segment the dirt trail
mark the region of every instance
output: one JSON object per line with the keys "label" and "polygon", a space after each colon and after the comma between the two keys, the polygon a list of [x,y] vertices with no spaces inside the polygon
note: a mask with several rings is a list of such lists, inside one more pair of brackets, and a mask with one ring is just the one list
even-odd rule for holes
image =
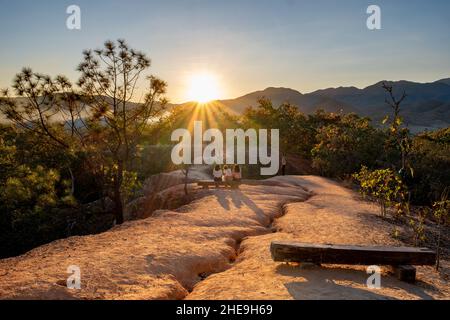
{"label": "dirt trail", "polygon": [[253,237],[246,240],[241,244],[241,253],[234,266],[225,272],[213,275],[197,285],[187,299],[449,299],[450,289],[448,281],[441,279],[438,273],[431,267],[418,267],[419,282],[415,285],[404,283],[391,276],[384,270],[382,277],[382,289],[372,290],[365,285],[368,277],[365,267],[328,265],[320,267],[305,267],[276,263],[272,261],[269,250],[270,242],[276,240],[292,240],[309,243],[356,244],[377,245],[403,245],[391,237],[392,226],[378,217],[378,208],[373,204],[361,201],[357,194],[331,181],[318,177],[290,177],[276,178],[272,180],[299,184],[312,192],[313,196],[303,202],[291,203],[284,206],[284,215],[275,221],[276,233]]}
{"label": "dirt trail", "polygon": [[[413,299],[449,297],[448,285],[433,271],[423,267],[419,271],[420,285],[408,285],[388,276],[382,278],[382,290],[372,291],[364,286],[367,276],[363,268],[351,268],[327,266],[320,269],[306,269],[274,263],[270,258],[269,245],[272,240],[292,239],[307,242],[367,244],[399,244],[390,237],[390,226],[376,217],[377,207],[356,199],[357,195],[326,179],[315,177],[279,177],[261,182],[258,186],[242,185],[240,190],[203,190],[190,186],[196,198],[193,202],[174,211],[160,211],[148,219],[128,222],[103,234],[65,239],[37,248],[22,256],[0,261],[0,299],[26,298],[33,299],[270,299],[308,299],[331,298],[358,299],[409,298]],[[69,265],[78,265],[81,270],[82,290],[70,290],[65,287],[67,277],[66,270]],[[169,192],[182,194],[183,185],[172,188]],[[273,233],[271,228],[276,228],[279,232]]]}
{"label": "dirt trail", "polygon": [[[236,257],[236,247],[244,237],[260,235],[270,231],[266,228],[279,214],[281,206],[286,202],[303,201],[308,197],[308,193],[294,185],[267,181],[265,186],[242,186],[241,190],[191,190],[197,199],[175,211],[159,211],[149,218],[137,221],[131,221],[102,234],[96,235],[63,239],[35,249],[21,256],[0,261],[0,298],[63,299],[180,299],[185,297],[195,284],[207,275],[228,269]],[[68,290],[65,286],[68,275],[65,270],[72,265],[80,266],[82,290]],[[183,195],[183,185],[164,192]]]}

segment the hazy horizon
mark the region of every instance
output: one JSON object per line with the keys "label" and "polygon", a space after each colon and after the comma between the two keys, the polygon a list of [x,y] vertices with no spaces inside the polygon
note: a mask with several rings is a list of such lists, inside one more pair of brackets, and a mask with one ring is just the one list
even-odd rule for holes
{"label": "hazy horizon", "polygon": [[[230,97],[225,97],[218,100],[230,100],[238,98],[255,92],[262,91],[272,88],[279,89],[288,89],[297,91],[302,94],[308,94],[313,93],[317,91],[329,89],[348,88],[353,87],[362,90],[373,85],[377,83],[386,81],[387,82],[399,82],[404,81],[422,84],[433,83],[442,80],[450,79],[450,76],[445,77],[429,81],[416,81],[409,79],[398,79],[394,80],[390,79],[381,79],[367,85],[362,86],[352,85],[350,84],[346,86],[338,85],[320,88],[315,89],[311,91],[303,91],[296,88],[280,86],[275,85],[262,88],[236,96]],[[191,102],[189,101],[183,101],[186,102]],[[178,103],[183,103],[182,101]]]}
{"label": "hazy horizon", "polygon": [[[218,88],[217,99],[231,99],[270,87],[286,87],[305,93],[332,87],[351,86],[362,88],[383,80],[404,80],[425,83],[449,77],[450,63],[450,2],[441,0],[428,1],[348,1],[341,3],[323,0],[310,3],[295,0],[273,1],[229,1],[225,2],[198,0],[147,1],[135,0],[124,3],[119,1],[61,1],[57,3],[48,0],[39,2],[26,0],[12,2],[1,1],[3,9],[0,15],[0,36],[4,39],[0,56],[0,88],[9,87],[14,76],[24,66],[30,66],[36,71],[53,75],[64,74],[74,81],[79,77],[75,69],[82,58],[82,50],[100,48],[105,40],[123,38],[133,47],[146,53],[152,60],[151,72],[169,83],[168,96],[173,104],[189,101],[189,84],[191,77],[204,73],[214,76]],[[367,8],[371,3],[381,6],[382,30],[368,30],[366,26]],[[81,30],[67,30],[65,23],[67,18],[66,9],[71,3],[81,7]]]}

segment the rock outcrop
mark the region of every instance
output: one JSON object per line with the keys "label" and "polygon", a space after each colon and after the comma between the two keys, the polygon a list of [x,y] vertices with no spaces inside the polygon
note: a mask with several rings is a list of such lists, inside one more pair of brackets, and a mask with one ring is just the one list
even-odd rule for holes
{"label": "rock outcrop", "polygon": [[[364,267],[327,265],[322,268],[305,269],[300,266],[287,266],[271,261],[269,245],[272,240],[296,240],[305,242],[363,244],[400,244],[399,240],[392,239],[389,223],[377,217],[378,209],[375,205],[361,201],[357,194],[327,179],[309,176],[278,177],[250,185],[242,184],[239,190],[220,189],[202,190],[191,184],[192,202],[174,210],[158,210],[149,218],[127,222],[101,234],[63,239],[35,249],[19,257],[0,260],[0,298],[5,299],[259,299],[415,299],[449,298],[449,283],[431,268],[418,268],[419,284],[413,285],[401,282],[383,272],[382,289],[374,291],[365,286],[366,274]],[[81,290],[67,289],[68,266],[79,266],[81,273]],[[178,185],[163,191],[173,193],[174,197],[183,195],[183,188]],[[448,261],[443,261],[443,266],[448,269]]]}

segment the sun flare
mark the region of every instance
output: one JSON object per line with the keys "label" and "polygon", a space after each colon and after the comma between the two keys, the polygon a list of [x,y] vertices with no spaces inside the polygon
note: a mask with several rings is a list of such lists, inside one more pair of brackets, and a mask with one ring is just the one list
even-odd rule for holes
{"label": "sun flare", "polygon": [[189,79],[188,92],[188,96],[189,100],[194,101],[201,103],[206,103],[215,100],[219,99],[220,93],[218,82],[216,76],[208,73],[202,73],[200,74],[195,74]]}

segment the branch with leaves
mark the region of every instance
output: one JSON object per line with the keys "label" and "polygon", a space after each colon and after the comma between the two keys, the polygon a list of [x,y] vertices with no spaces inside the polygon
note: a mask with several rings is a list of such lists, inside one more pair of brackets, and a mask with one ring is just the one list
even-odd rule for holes
{"label": "branch with leaves", "polygon": [[389,124],[389,134],[393,139],[397,148],[398,148],[401,154],[401,170],[402,172],[407,169],[409,169],[412,177],[414,174],[413,168],[409,165],[408,160],[408,156],[411,150],[411,145],[412,141],[409,130],[402,126],[404,121],[400,114],[401,110],[401,105],[407,97],[406,92],[403,92],[399,99],[394,94],[393,87],[384,82],[382,86],[387,93],[389,98],[384,101],[391,107],[393,111],[393,115],[392,119],[387,115],[383,121],[383,124]]}
{"label": "branch with leaves", "polygon": [[[16,77],[13,84],[14,96],[8,89],[2,90],[0,98],[0,110],[17,128],[33,131],[52,143],[68,150],[72,153],[82,152],[88,155],[90,169],[97,173],[108,173],[113,177],[103,179],[103,184],[108,184],[105,188],[110,190],[116,205],[116,220],[118,224],[123,221],[122,194],[122,185],[125,177],[128,173],[139,149],[138,145],[146,128],[162,114],[168,102],[165,96],[167,83],[154,76],[144,76],[144,72],[150,67],[151,63],[144,53],[134,50],[123,40],[106,41],[101,49],[83,51],[83,61],[78,65],[78,70],[81,74],[76,87],[64,76],[52,77],[33,72],[30,68],[24,68]],[[143,90],[143,101],[139,101],[137,93],[141,79],[149,83]]]}

